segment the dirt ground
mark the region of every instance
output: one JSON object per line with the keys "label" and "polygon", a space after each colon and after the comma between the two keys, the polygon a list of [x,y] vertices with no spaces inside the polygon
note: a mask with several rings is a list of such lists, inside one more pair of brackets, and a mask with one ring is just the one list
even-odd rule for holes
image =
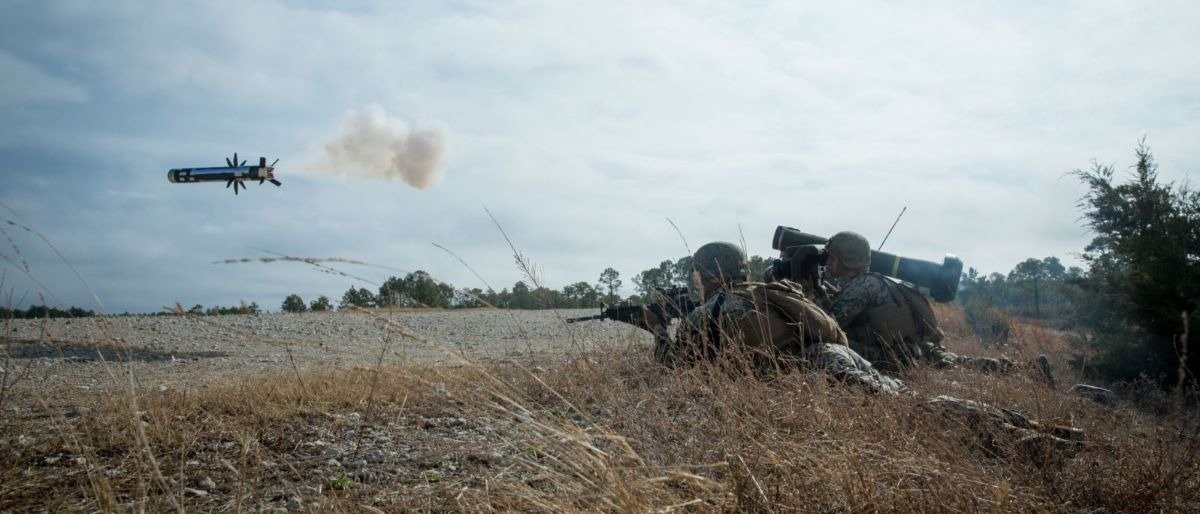
{"label": "dirt ground", "polygon": [[417,363],[439,366],[461,366],[470,362],[487,363],[512,360],[527,364],[550,363],[574,348],[599,349],[626,346],[646,348],[652,339],[645,332],[612,320],[565,323],[566,318],[594,315],[598,310],[522,311],[479,310],[455,311],[371,311],[219,316],[149,316],[7,321],[0,341],[5,376],[18,397],[21,391],[72,391],[85,395],[127,386],[131,376],[141,386],[185,389],[234,377],[288,371],[331,370],[382,365]]}

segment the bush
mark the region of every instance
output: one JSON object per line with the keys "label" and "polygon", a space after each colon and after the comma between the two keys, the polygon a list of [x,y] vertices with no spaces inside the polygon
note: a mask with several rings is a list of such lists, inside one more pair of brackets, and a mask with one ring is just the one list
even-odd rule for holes
{"label": "bush", "polygon": [[285,298],[281,306],[281,310],[284,312],[293,313],[298,313],[305,312],[307,308],[303,299],[299,295],[291,294]]}
{"label": "bush", "polygon": [[[1149,149],[1142,141],[1135,151],[1137,161],[1129,183],[1115,184],[1113,167],[1097,165],[1086,171],[1076,170],[1075,174],[1089,189],[1080,202],[1087,225],[1097,234],[1082,255],[1091,268],[1079,282],[1085,293],[1080,295],[1079,322],[1088,332],[1088,339],[1098,352],[1093,371],[1107,379],[1132,380],[1144,375],[1164,386],[1180,383],[1185,375],[1193,378],[1200,362],[1200,344],[1183,336],[1188,324],[1197,325],[1196,305],[1200,290],[1200,193],[1183,186],[1157,183],[1157,168]],[[1187,355],[1187,361],[1181,362],[1180,355]]]}
{"label": "bush", "polygon": [[319,312],[332,310],[333,306],[330,299],[324,295],[320,295],[318,298],[310,303],[310,311]]}
{"label": "bush", "polygon": [[973,332],[984,345],[1002,345],[1008,342],[1012,327],[1010,317],[997,308],[978,297],[972,297],[971,299],[964,301],[963,307],[966,319]]}

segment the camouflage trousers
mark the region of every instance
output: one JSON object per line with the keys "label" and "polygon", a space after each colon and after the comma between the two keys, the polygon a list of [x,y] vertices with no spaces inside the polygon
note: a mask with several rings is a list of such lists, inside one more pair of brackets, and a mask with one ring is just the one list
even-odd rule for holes
{"label": "camouflage trousers", "polygon": [[1019,411],[1001,408],[978,402],[942,395],[926,402],[926,408],[963,423],[968,430],[963,434],[981,439],[987,449],[1003,453],[1010,449],[1028,457],[1044,457],[1052,454],[1068,456],[1084,446],[1085,433],[1078,428],[1046,424],[1031,419]]}
{"label": "camouflage trousers", "polygon": [[866,343],[850,340],[850,348],[879,368],[886,371],[896,371],[912,365],[918,360],[923,361],[928,365],[938,368],[962,367],[989,372],[1007,372],[1013,367],[1012,362],[1005,358],[994,358],[963,356],[951,352],[939,344],[926,341],[917,343],[903,343],[886,347],[876,342]]}
{"label": "camouflage trousers", "polygon": [[836,380],[847,383],[862,386],[873,392],[892,394],[908,393],[909,390],[902,381],[881,373],[868,361],[846,346],[823,343],[816,343],[804,349],[804,358],[812,367],[823,370]]}

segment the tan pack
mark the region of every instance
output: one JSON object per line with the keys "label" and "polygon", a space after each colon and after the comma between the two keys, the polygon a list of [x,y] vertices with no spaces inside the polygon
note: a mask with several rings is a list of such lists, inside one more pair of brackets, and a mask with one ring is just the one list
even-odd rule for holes
{"label": "tan pack", "polygon": [[941,342],[945,336],[939,325],[935,314],[927,298],[914,288],[904,283],[897,283],[881,275],[878,278],[883,281],[891,294],[893,302],[874,307],[866,311],[865,322],[853,327],[851,336],[856,340],[864,342],[873,339],[886,346],[893,343]]}
{"label": "tan pack", "polygon": [[[753,302],[756,311],[763,315],[750,322],[755,326],[743,326],[739,328],[747,339],[753,338],[762,343],[768,343],[781,351],[788,348],[801,349],[809,344],[818,342],[847,345],[847,337],[833,318],[805,296],[799,285],[785,280],[769,283],[743,283],[732,288],[730,293]],[[747,340],[750,345],[756,342]]]}

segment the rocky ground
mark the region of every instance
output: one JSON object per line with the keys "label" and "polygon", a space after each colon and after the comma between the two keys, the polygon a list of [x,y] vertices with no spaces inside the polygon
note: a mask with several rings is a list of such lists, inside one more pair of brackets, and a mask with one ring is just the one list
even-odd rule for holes
{"label": "rocky ground", "polygon": [[591,321],[575,324],[565,323],[565,318],[597,314],[598,310],[520,311],[482,309],[459,311],[371,311],[219,316],[141,316],[35,320],[11,320],[4,323],[0,346],[7,355],[5,367],[9,374],[25,373],[17,384],[43,389],[47,386],[64,385],[84,390],[103,390],[112,385],[105,362],[127,362],[142,383],[184,388],[191,381],[233,374],[251,374],[293,369],[342,368],[417,361],[435,365],[463,365],[465,359],[476,362],[552,359],[574,346],[590,348],[649,343],[649,335],[626,324],[609,321]]}
{"label": "rocky ground", "polygon": [[[397,405],[379,399],[354,405],[373,386],[372,370],[414,364],[443,368],[478,363],[517,362],[535,371],[578,353],[575,348],[648,350],[650,335],[612,320],[565,324],[566,317],[596,315],[592,309],[553,311],[374,311],[203,317],[151,316],[7,321],[0,342],[4,391],[0,395],[5,418],[1,443],[9,486],[0,486],[0,511],[95,510],[97,492],[74,496],[97,470],[115,495],[114,504],[130,510],[171,508],[168,500],[127,492],[147,471],[132,464],[123,439],[128,422],[101,412],[132,390],[146,392],[138,414],[153,440],[173,441],[160,459],[168,489],[190,510],[297,511],[327,505],[332,493],[343,501],[396,506],[426,496],[430,507],[447,501],[437,490],[471,484],[511,463],[522,449],[502,442],[513,437],[507,421],[470,416],[439,382],[427,387],[436,409],[415,408],[415,400]],[[228,384],[294,385],[293,374],[326,390],[312,393],[310,398],[344,398],[351,405],[322,407],[294,422],[277,423],[272,416],[212,413],[242,405],[268,405],[276,397],[226,399]],[[367,492],[383,486],[390,500]],[[272,434],[257,439],[238,432]],[[413,386],[390,384],[404,391]]]}

